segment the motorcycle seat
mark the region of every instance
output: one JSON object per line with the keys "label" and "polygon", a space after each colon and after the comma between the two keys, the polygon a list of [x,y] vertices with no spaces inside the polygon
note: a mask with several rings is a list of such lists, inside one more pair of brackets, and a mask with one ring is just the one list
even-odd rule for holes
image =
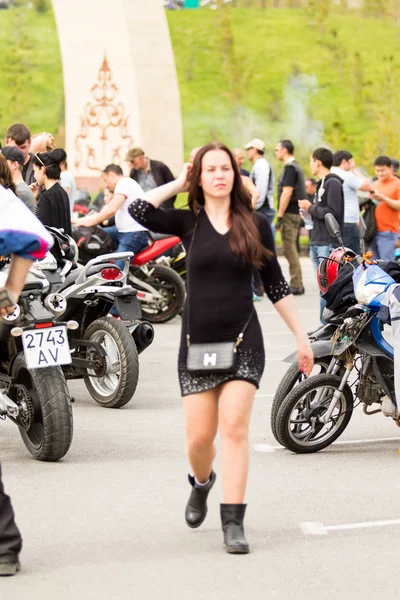
{"label": "motorcycle seat", "polygon": [[171,234],[166,234],[156,233],[149,231],[149,235],[152,241],[156,241],[169,238],[174,236]]}

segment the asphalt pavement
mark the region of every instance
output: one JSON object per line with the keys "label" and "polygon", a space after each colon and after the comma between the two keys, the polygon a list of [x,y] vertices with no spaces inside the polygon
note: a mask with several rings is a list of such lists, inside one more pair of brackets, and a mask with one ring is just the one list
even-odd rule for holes
{"label": "asphalt pavement", "polygon": [[[69,383],[74,398],[74,443],[65,459],[56,464],[35,462],[27,452],[16,428],[10,422],[0,423],[0,452],[6,489],[10,493],[24,541],[21,572],[16,577],[0,580],[0,598],[6,600],[187,600],[344,599],[399,598],[396,568],[400,522],[395,468],[400,468],[400,431],[391,420],[380,415],[366,416],[358,407],[342,437],[328,449],[313,455],[295,455],[280,447],[271,434],[269,419],[272,396],[287,366],[281,360],[295,348],[293,338],[266,298],[256,304],[265,337],[267,358],[266,369],[256,400],[251,426],[251,465],[247,499],[246,533],[252,550],[247,556],[228,556],[223,550],[219,516],[220,478],[211,494],[207,519],[199,530],[189,530],[184,521],[184,508],[189,492],[184,444],[184,428],[176,369],[180,319],[156,327],[155,343],[140,357],[140,382],[133,400],[122,410],[98,408],[81,381]],[[318,297],[309,259],[302,259],[307,294],[295,299],[305,328],[310,331],[318,324]]]}

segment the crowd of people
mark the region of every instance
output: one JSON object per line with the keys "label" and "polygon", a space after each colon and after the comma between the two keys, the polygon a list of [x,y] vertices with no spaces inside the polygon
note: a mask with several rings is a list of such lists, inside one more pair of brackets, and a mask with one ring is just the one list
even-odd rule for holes
{"label": "crowd of people", "polygon": [[[191,471],[189,475],[190,493],[185,515],[187,526],[197,529],[207,516],[207,499],[216,479],[214,468],[216,431],[221,433],[221,467],[224,499],[221,505],[221,521],[227,553],[246,554],[250,549],[244,534],[245,496],[248,467],[248,431],[254,397],[263,373],[265,360],[263,338],[254,303],[265,293],[296,338],[299,366],[307,375],[313,367],[313,356],[298,316],[293,296],[305,294],[299,255],[299,230],[303,222],[309,232],[310,257],[316,270],[321,256],[327,256],[335,242],[325,224],[325,214],[332,213],[338,221],[346,246],[358,253],[360,249],[359,219],[360,213],[359,192],[366,193],[375,229],[371,245],[376,258],[394,259],[400,216],[400,180],[395,173],[399,163],[383,155],[375,160],[375,179],[371,181],[358,170],[351,152],[341,150],[336,153],[322,146],[311,153],[308,179],[295,157],[293,142],[286,138],[275,145],[275,157],[283,166],[277,181],[277,199],[275,203],[275,176],[262,139],[254,138],[242,148],[231,149],[217,142],[194,148],[177,179],[164,163],[149,158],[141,147],[131,148],[125,157],[130,176],[125,176],[121,165],[107,164],[102,173],[105,189],[103,206],[95,214],[73,219],[72,214],[76,191],[75,179],[68,170],[66,151],[55,147],[53,135],[45,132],[32,136],[27,125],[16,123],[8,128],[0,157],[0,208],[7,206],[7,194],[17,195],[40,229],[43,225],[58,228],[71,235],[72,228],[102,226],[118,245],[117,250],[138,252],[149,243],[149,231],[172,234],[181,238],[187,252],[188,294],[183,316],[178,372],[186,423],[187,450]],[[0,576],[13,574],[18,570],[21,538],[16,527],[11,505],[0,480]],[[25,261],[17,277],[14,266],[4,287],[0,290],[0,316],[10,310],[18,297],[31,256],[21,247],[18,258]],[[276,254],[276,231],[280,231],[283,252],[289,264],[290,286],[284,279]],[[232,355],[229,365],[219,368],[215,347],[228,344]],[[177,194],[188,191],[188,207],[174,209]],[[1,237],[0,252],[8,253],[5,238]],[[244,169],[244,149],[251,167],[250,172]]]}

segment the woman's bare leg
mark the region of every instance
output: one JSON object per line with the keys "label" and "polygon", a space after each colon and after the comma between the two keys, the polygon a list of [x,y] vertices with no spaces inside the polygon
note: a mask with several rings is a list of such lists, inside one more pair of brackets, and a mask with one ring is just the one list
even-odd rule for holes
{"label": "woman's bare leg", "polygon": [[256,388],[253,384],[243,381],[233,381],[223,384],[219,398],[219,428],[221,436],[221,466],[224,500],[224,504],[242,504],[244,500],[248,474],[249,450],[248,435],[250,419]]}
{"label": "woman's bare leg", "polygon": [[194,475],[199,483],[205,482],[209,479],[215,455],[215,451],[214,440],[217,432],[218,424],[218,388],[213,389],[197,394],[190,395],[183,398],[183,402],[186,427],[186,437],[188,458]]}

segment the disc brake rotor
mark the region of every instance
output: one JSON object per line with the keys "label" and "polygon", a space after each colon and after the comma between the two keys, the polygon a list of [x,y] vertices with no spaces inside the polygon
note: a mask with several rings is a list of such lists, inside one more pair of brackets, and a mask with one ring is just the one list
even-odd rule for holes
{"label": "disc brake rotor", "polygon": [[22,385],[18,385],[15,403],[19,406],[20,410],[19,414],[16,420],[18,424],[22,426],[27,432],[31,428],[34,418],[34,406],[30,395],[27,389]]}

